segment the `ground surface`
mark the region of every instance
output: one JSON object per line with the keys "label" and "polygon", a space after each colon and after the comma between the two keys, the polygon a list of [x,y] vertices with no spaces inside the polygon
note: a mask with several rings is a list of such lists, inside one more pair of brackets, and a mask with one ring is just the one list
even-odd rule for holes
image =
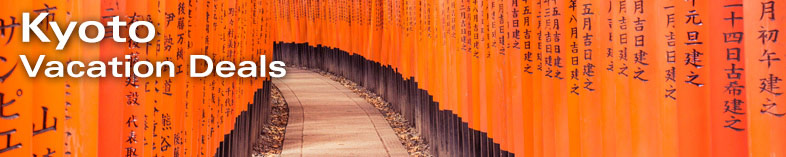
{"label": "ground surface", "polygon": [[407,150],[410,156],[415,157],[429,157],[434,156],[429,153],[429,147],[427,143],[411,122],[405,119],[403,115],[393,110],[388,102],[384,100],[375,93],[370,91],[343,77],[331,74],[320,70],[309,69],[340,83],[354,92],[376,107],[385,117],[389,124],[396,133],[400,140]]}
{"label": "ground surface", "polygon": [[390,126],[379,111],[372,105],[349,89],[334,81],[317,73],[297,68],[288,68],[286,77],[279,79],[274,79],[274,84],[279,88],[289,107],[289,119],[285,135],[282,156],[408,156],[407,152]]}

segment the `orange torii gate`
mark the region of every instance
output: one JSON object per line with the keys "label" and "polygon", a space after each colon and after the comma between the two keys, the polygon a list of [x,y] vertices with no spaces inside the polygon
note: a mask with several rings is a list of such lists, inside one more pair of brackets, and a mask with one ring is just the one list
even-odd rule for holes
{"label": "orange torii gate", "polygon": [[[778,154],[783,142],[774,139],[784,110],[778,107],[782,82],[778,76],[781,54],[776,51],[778,2],[765,0],[753,2],[731,1],[721,3],[699,0],[681,1],[629,0],[600,1],[590,0],[565,1],[541,0],[444,1],[440,0],[389,0],[385,1],[347,1],[325,2],[328,10],[333,6],[338,10],[336,24],[347,27],[312,28],[320,31],[304,30],[310,34],[329,37],[315,44],[310,41],[279,40],[279,44],[302,49],[312,48],[312,52],[292,51],[288,52],[315,58],[326,65],[311,66],[346,76],[383,95],[431,141],[436,155],[497,153],[530,156],[611,156],[664,156],[687,155],[738,156],[742,155],[763,156],[764,152]],[[742,45],[749,41],[763,42],[757,49]],[[293,2],[286,5],[299,6],[305,3]],[[405,92],[388,90],[391,86]],[[303,62],[283,58],[296,64]],[[750,78],[754,71],[758,78]],[[752,65],[748,62],[767,64]],[[753,151],[753,145],[760,146]]]}
{"label": "orange torii gate", "polygon": [[[0,96],[2,116],[0,128],[3,143],[0,147],[0,156],[69,156],[73,155],[96,156],[178,156],[237,155],[251,153],[250,139],[255,139],[262,124],[258,120],[266,117],[269,83],[267,78],[246,79],[236,78],[190,78],[183,73],[189,67],[187,57],[192,54],[206,54],[219,59],[235,61],[258,59],[259,55],[272,56],[273,48],[272,42],[275,25],[272,20],[274,3],[266,1],[231,1],[213,0],[199,1],[177,0],[153,0],[137,1],[115,0],[59,0],[55,1],[32,1],[2,2],[2,43],[0,47],[2,62],[0,66],[4,74],[0,82]],[[43,23],[54,21],[62,26],[72,21],[109,21],[118,16],[122,21],[150,21],[154,23],[157,31],[153,42],[145,43],[103,41],[95,44],[74,41],[62,51],[54,50],[55,44],[33,40],[29,43],[21,43],[21,12],[28,12],[33,16],[43,13],[50,13]],[[55,60],[96,60],[107,61],[114,57],[132,56],[129,62],[170,60],[178,66],[176,77],[146,78],[28,78],[18,58],[21,53],[30,56],[44,54]],[[40,28],[47,34],[51,34],[48,24],[41,24]],[[111,36],[111,29],[107,29],[106,36]],[[122,27],[121,32],[128,32],[126,27]]]}

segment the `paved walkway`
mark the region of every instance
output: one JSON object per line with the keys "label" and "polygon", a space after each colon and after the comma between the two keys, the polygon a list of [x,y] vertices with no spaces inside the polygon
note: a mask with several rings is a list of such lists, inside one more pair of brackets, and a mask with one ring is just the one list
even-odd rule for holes
{"label": "paved walkway", "polygon": [[294,68],[287,68],[287,75],[281,79],[273,79],[274,83],[281,91],[289,106],[289,119],[286,131],[282,156],[409,156],[392,129],[378,110],[350,90],[339,83],[321,75],[310,71]]}

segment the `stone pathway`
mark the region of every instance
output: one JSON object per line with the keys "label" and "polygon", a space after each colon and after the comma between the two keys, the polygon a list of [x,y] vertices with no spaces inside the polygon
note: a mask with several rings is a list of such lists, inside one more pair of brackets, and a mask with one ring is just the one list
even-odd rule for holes
{"label": "stone pathway", "polygon": [[366,101],[341,84],[314,72],[296,68],[287,68],[287,75],[283,78],[273,80],[274,84],[280,89],[289,106],[289,121],[286,130],[282,156],[286,157],[291,156],[408,156],[407,152],[389,125],[379,111]]}

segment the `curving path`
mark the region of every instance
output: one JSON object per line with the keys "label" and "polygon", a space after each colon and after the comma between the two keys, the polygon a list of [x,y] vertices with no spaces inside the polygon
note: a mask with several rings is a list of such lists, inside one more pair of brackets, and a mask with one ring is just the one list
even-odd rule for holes
{"label": "curving path", "polygon": [[296,68],[287,68],[287,75],[283,78],[273,80],[274,84],[280,89],[289,106],[289,119],[286,131],[282,156],[409,156],[392,129],[378,110],[350,90],[339,83],[317,73]]}

